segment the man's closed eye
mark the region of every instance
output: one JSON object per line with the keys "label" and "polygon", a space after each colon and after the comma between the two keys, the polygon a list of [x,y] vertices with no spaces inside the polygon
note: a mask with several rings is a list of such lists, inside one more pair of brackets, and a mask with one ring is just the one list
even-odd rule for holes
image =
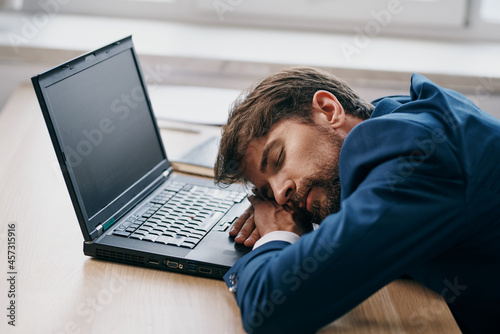
{"label": "man's closed eye", "polygon": [[276,167],[279,168],[283,163],[285,155],[284,154],[284,147],[283,147],[280,152],[276,162]]}

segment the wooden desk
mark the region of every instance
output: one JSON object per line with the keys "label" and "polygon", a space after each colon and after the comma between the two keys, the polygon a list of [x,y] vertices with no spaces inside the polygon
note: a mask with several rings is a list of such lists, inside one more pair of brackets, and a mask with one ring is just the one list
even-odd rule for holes
{"label": "wooden desk", "polygon": [[[0,187],[1,191],[0,210],[0,265],[3,269],[0,287],[2,314],[0,326],[0,333],[244,333],[235,300],[222,281],[213,280],[101,261],[84,256],[82,249],[83,240],[69,196],[62,178],[42,115],[32,88],[27,85],[17,90],[0,114]],[[323,329],[320,333],[433,333],[459,333],[459,329],[441,296],[412,281],[398,280],[388,285],[343,317]],[[7,281],[7,226],[10,222],[16,224],[16,328],[7,325],[6,307],[10,301],[7,296],[9,285]],[[167,151],[176,149],[175,132],[165,131]],[[190,145],[207,133],[191,134]]]}

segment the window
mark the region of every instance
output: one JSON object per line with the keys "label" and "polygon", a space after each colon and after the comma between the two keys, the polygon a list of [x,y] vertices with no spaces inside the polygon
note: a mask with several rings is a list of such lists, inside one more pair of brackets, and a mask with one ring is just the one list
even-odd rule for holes
{"label": "window", "polygon": [[224,13],[227,17],[232,16],[241,18],[250,17],[254,19],[263,18],[270,20],[288,20],[291,26],[295,22],[300,21],[312,23],[319,23],[325,26],[332,25],[340,25],[355,22],[361,23],[377,18],[381,23],[394,24],[401,26],[429,25],[434,26],[462,26],[466,18],[466,0],[352,0],[348,1],[330,0],[297,0],[293,1],[287,0],[231,0],[197,0],[196,5],[199,10],[216,12],[220,18],[224,19]]}
{"label": "window", "polygon": [[480,15],[482,20],[492,23],[500,23],[500,1],[496,0],[483,0],[483,4],[481,7]]}
{"label": "window", "polygon": [[351,0],[347,1],[337,0],[80,0],[3,0],[4,5],[11,9],[20,8],[29,11],[49,10],[66,13],[127,17],[217,24],[230,26],[237,25],[302,29],[355,33],[359,30],[371,31],[381,35],[391,35],[481,40],[500,40],[500,1],[496,0]]}

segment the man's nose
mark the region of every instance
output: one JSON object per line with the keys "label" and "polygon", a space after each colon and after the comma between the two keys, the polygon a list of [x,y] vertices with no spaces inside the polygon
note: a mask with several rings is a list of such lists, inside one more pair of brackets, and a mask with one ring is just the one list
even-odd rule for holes
{"label": "man's nose", "polygon": [[291,179],[287,179],[280,182],[276,181],[275,185],[272,187],[273,189],[274,196],[277,203],[281,205],[285,205],[286,204],[291,200],[292,196],[296,189],[295,183]]}

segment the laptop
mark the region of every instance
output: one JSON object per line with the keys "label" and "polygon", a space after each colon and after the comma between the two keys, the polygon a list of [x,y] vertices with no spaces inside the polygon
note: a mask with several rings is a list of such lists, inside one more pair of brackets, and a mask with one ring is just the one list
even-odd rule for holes
{"label": "laptop", "polygon": [[233,185],[227,188],[218,188],[212,180],[174,173],[165,151],[131,37],[123,39],[74,59],[32,78],[32,82],[84,237],[84,254],[95,258],[201,276],[221,279],[230,267],[250,249],[234,242],[227,232],[229,226],[249,205],[244,188],[240,185]]}

